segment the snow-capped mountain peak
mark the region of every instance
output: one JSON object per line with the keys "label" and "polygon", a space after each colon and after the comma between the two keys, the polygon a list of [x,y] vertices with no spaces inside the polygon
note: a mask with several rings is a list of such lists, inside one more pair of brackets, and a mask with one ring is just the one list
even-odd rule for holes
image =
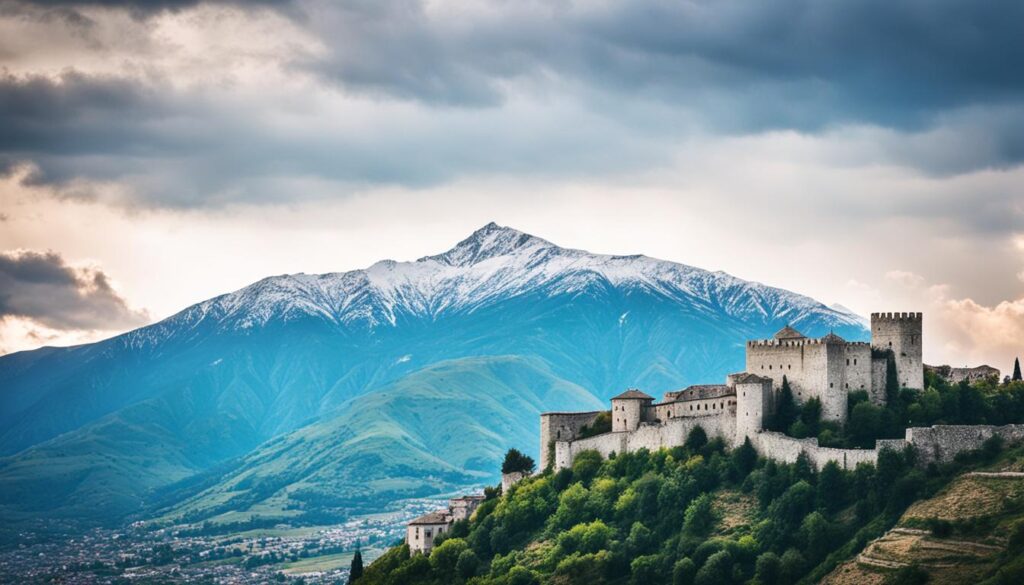
{"label": "snow-capped mountain peak", "polygon": [[494,222],[490,222],[460,242],[450,250],[440,255],[421,258],[418,262],[428,261],[432,260],[446,265],[463,267],[472,265],[491,258],[520,254],[527,250],[536,250],[546,248],[555,248],[554,244],[542,239],[519,231],[509,227],[500,226]]}
{"label": "snow-capped mountain peak", "polygon": [[811,317],[824,318],[838,325],[861,325],[861,318],[846,311],[837,311],[805,296],[737,278],[723,272],[714,272],[641,255],[615,256],[563,248],[541,238],[490,222],[447,251],[410,262],[380,261],[366,269],[319,275],[296,274],[270,277],[239,290],[196,305],[171,318],[196,323],[213,317],[221,328],[248,329],[273,321],[314,317],[343,326],[369,327],[394,326],[400,316],[434,319],[451,312],[471,312],[488,305],[527,294],[555,295],[584,293],[596,286],[611,286],[626,293],[637,290],[682,304],[689,310],[708,314],[723,313],[732,318],[766,320],[784,319],[794,324]]}

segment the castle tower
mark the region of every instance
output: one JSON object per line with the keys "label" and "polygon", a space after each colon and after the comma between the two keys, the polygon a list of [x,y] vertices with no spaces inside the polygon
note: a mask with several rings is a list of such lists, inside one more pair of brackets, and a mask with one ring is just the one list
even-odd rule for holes
{"label": "castle tower", "polygon": [[611,399],[612,411],[612,432],[633,431],[637,429],[646,409],[650,406],[654,398],[636,389],[630,389],[616,396]]}
{"label": "castle tower", "polygon": [[772,379],[747,373],[730,376],[730,381],[735,383],[736,399],[736,426],[735,445],[741,445],[746,437],[752,437],[764,428],[764,419],[772,410]]}
{"label": "castle tower", "polygon": [[872,348],[880,350],[891,350],[895,361],[898,382],[902,388],[923,389],[922,317],[922,312],[913,313],[871,313]]}

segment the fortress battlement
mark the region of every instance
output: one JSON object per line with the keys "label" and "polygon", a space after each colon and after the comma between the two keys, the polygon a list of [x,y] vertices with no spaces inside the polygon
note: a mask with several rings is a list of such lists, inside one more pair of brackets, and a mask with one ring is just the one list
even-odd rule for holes
{"label": "fortress battlement", "polygon": [[[888,381],[893,368],[901,388],[923,390],[922,312],[880,312],[871,314],[871,342],[849,341],[831,332],[819,338],[810,338],[788,324],[771,338],[745,341],[745,371],[728,375],[724,384],[701,384],[665,393],[661,402],[635,388],[611,398],[611,432],[592,434],[600,412],[580,413],[549,413],[541,416],[541,465],[570,466],[575,452],[594,447],[604,454],[682,444],[689,429],[696,425],[739,446],[748,437],[770,457],[791,460],[800,450],[820,452],[820,459],[837,458],[846,466],[875,456],[875,451],[849,451],[821,448],[812,443],[765,432],[765,421],[774,415],[784,386],[799,405],[813,398],[821,402],[821,418],[841,425],[847,422],[849,392],[864,391],[876,405],[885,405]],[[885,351],[889,359],[878,359],[876,350]]]}
{"label": "fortress battlement", "polygon": [[904,321],[919,322],[923,320],[923,314],[920,312],[881,312],[879,313],[872,313],[871,316],[872,321]]}

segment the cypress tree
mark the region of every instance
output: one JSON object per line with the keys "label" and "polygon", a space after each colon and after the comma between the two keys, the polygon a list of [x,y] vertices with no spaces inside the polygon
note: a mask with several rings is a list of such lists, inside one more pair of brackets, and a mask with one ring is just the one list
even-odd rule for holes
{"label": "cypress tree", "polygon": [[361,554],[361,545],[357,542],[356,550],[350,566],[350,572],[348,581],[348,585],[353,585],[363,574],[363,562]]}
{"label": "cypress tree", "polygon": [[787,377],[783,376],[778,405],[776,409],[774,429],[781,432],[786,432],[789,427],[795,422],[799,414],[799,410],[796,405]]}
{"label": "cypress tree", "polygon": [[1019,357],[1015,358],[1014,369],[1012,379],[1014,381],[1022,381],[1022,375],[1020,366]]}
{"label": "cypress tree", "polygon": [[886,396],[887,406],[895,406],[898,398],[900,389],[899,384],[894,353],[889,349],[887,356],[886,389]]}

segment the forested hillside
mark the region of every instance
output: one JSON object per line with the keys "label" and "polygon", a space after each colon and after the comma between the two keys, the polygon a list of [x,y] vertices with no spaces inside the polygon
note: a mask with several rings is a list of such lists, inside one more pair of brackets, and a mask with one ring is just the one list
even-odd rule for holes
{"label": "forested hillside", "polygon": [[[941,493],[955,477],[983,468],[1017,468],[1024,459],[1024,450],[993,438],[980,450],[943,466],[917,467],[914,452],[883,451],[876,468],[866,464],[847,472],[832,463],[817,472],[803,459],[789,465],[759,458],[749,443],[730,451],[719,441],[710,441],[698,428],[684,445],[668,450],[621,454],[606,460],[594,452],[580,454],[571,469],[539,474],[486,501],[469,522],[457,523],[429,556],[411,555],[404,545],[395,547],[368,568],[358,585],[467,583],[477,585],[674,583],[704,585],[727,583],[764,585],[818,582],[898,523],[910,505]],[[893,408],[898,411],[938,398],[938,405],[954,400],[978,401],[980,422],[995,416],[996,404],[1011,405],[1023,390],[1018,383],[996,388],[941,385],[934,395],[906,396],[910,403]],[[982,576],[994,583],[1020,582],[1024,575],[1008,552],[992,561]],[[876,582],[919,583],[928,578],[919,568],[897,565],[876,574]],[[1001,525],[1012,546],[1019,546],[1024,530],[1014,515]]]}

